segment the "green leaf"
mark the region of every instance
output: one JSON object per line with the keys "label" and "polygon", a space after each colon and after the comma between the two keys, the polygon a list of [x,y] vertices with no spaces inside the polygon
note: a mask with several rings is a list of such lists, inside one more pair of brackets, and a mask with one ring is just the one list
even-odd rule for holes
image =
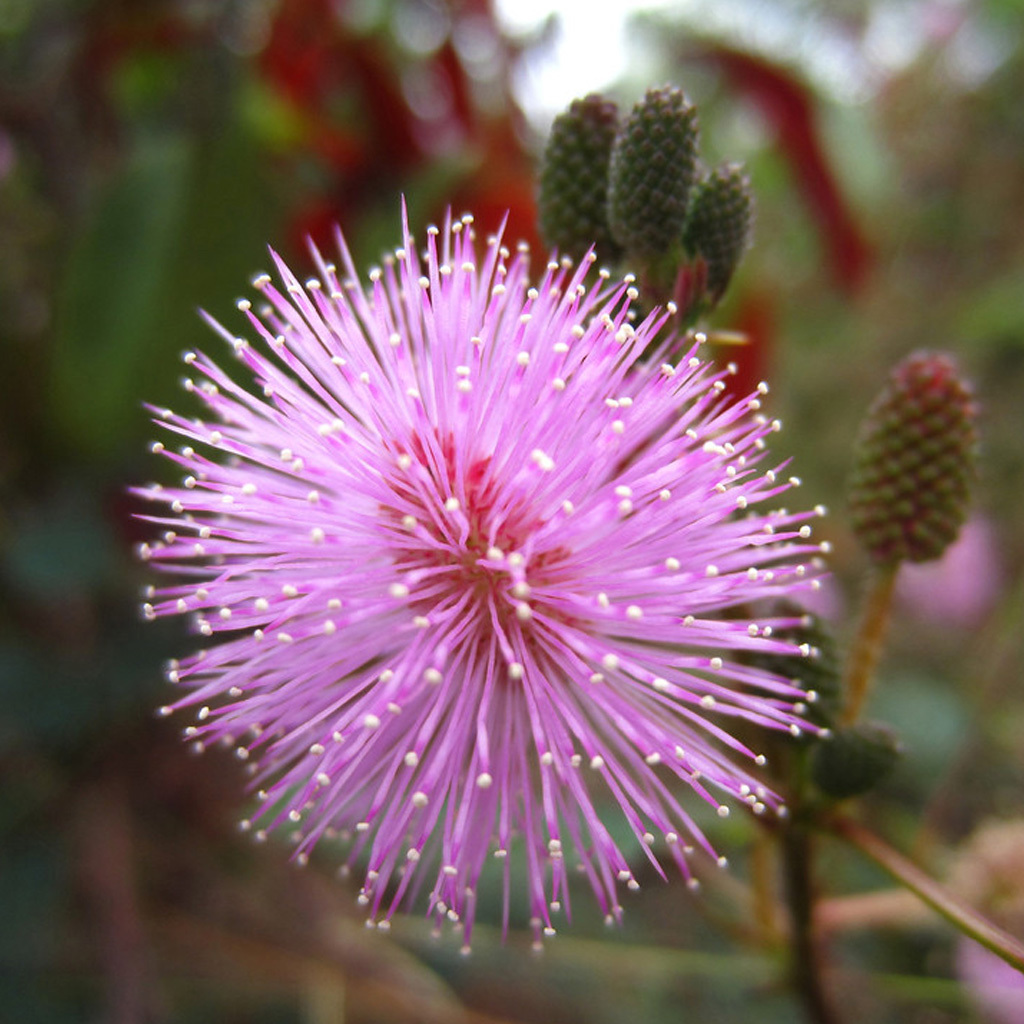
{"label": "green leaf", "polygon": [[94,455],[113,454],[138,411],[140,396],[134,386],[148,360],[156,331],[153,314],[172,261],[186,197],[191,156],[189,148],[178,139],[163,139],[139,145],[122,171],[107,184],[70,255],[58,305],[50,392],[52,421],[63,441],[81,452]]}

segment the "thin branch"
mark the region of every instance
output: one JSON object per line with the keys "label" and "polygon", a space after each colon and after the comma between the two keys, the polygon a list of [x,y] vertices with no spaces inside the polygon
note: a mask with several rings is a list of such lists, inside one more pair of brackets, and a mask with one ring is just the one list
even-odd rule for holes
{"label": "thin branch", "polygon": [[976,911],[865,827],[850,818],[836,817],[827,824],[832,832],[844,839],[889,873],[895,879],[960,931],[976,941],[1024,974],[1024,944]]}

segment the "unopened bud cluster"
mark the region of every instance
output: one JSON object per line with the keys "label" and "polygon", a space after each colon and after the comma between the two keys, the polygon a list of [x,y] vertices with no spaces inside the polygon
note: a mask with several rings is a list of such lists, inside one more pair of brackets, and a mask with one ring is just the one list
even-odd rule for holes
{"label": "unopened bud cluster", "polygon": [[738,165],[726,165],[710,172],[702,171],[698,155],[698,121],[696,108],[675,88],[652,89],[622,119],[614,102],[593,94],[575,102],[555,120],[543,160],[539,201],[541,229],[548,243],[577,258],[593,246],[602,260],[625,261],[628,269],[637,271],[648,302],[676,301],[683,319],[689,323],[718,304],[749,242],[752,220],[752,201],[749,182]]}
{"label": "unopened bud cluster", "polygon": [[876,563],[887,566],[904,560],[920,562],[938,558],[955,539],[966,516],[975,469],[976,413],[972,395],[952,358],[944,353],[916,352],[899,364],[869,411],[861,430],[850,488],[850,502],[853,530]]}

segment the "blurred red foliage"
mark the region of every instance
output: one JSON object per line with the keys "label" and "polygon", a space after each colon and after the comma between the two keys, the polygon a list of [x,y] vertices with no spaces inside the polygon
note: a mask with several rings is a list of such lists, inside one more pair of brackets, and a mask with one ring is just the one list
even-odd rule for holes
{"label": "blurred red foliage", "polygon": [[747,96],[777,133],[778,143],[791,168],[801,193],[818,228],[836,285],[849,295],[857,293],[866,280],[872,261],[871,249],[830,167],[819,137],[813,99],[805,85],[786,70],[750,54],[724,47],[714,47],[704,56],[720,67],[736,91]]}
{"label": "blurred red foliage", "polygon": [[[377,203],[393,204],[396,193],[410,188],[417,175],[438,159],[440,145],[443,157],[464,156],[466,168],[446,191],[443,208],[430,212],[440,219],[449,203],[455,213],[473,211],[480,231],[494,231],[508,212],[510,237],[536,242],[531,160],[522,141],[521,114],[510,95],[509,74],[515,55],[513,47],[501,37],[489,0],[471,0],[448,8],[451,25],[438,46],[426,54],[404,55],[389,30],[356,35],[347,29],[332,0],[284,0],[276,14],[268,43],[258,59],[262,76],[301,114],[308,134],[304,148],[320,161],[326,183],[320,194],[307,196],[291,220],[289,235],[298,245],[307,237],[329,246],[334,223],[348,224]],[[483,19],[498,47],[491,71],[497,79],[500,101],[485,112],[481,107],[475,82],[454,42],[453,31],[460,18]],[[403,85],[403,62],[416,66],[444,98],[443,111],[428,120],[410,104],[410,85]]]}

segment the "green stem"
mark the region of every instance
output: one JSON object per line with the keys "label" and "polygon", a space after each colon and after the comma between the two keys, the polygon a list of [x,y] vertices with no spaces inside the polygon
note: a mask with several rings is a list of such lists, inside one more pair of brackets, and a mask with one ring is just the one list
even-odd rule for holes
{"label": "green stem", "polygon": [[841,718],[841,724],[851,724],[858,719],[869,694],[881,652],[888,624],[892,596],[899,566],[899,562],[878,568],[870,583],[859,626],[848,656],[844,683],[845,705]]}
{"label": "green stem", "polygon": [[750,902],[757,933],[763,947],[777,946],[781,943],[776,911],[776,890],[773,883],[778,866],[774,838],[764,828],[754,835],[750,861]]}
{"label": "green stem", "polygon": [[781,838],[786,897],[789,912],[791,929],[790,944],[792,978],[812,1024],[838,1024],[839,1018],[825,988],[822,970],[823,966],[820,945],[815,933],[813,920],[814,898],[812,871],[813,855],[812,837],[806,825],[799,821],[792,821],[783,828]]}
{"label": "green stem", "polygon": [[1024,944],[970,907],[865,827],[850,818],[838,817],[827,823],[831,830],[861,851],[956,928],[1004,960],[1020,972],[1024,973]]}

